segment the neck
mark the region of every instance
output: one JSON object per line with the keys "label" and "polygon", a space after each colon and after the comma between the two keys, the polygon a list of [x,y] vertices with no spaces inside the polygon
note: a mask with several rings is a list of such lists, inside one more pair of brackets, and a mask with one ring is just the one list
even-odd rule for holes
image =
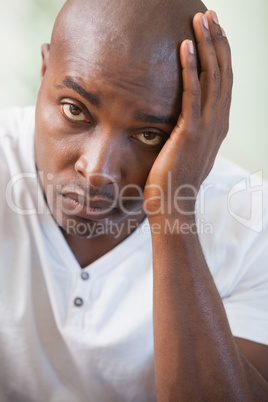
{"label": "neck", "polygon": [[138,218],[128,217],[119,224],[115,225],[112,230],[108,233],[93,237],[89,238],[74,236],[65,232],[63,229],[61,229],[66,241],[78,262],[83,269],[113,249],[135,231],[135,230],[144,219],[145,218],[145,214]]}

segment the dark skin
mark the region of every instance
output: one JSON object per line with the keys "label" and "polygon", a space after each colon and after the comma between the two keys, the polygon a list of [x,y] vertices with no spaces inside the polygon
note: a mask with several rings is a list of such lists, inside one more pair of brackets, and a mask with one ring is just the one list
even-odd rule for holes
{"label": "dark skin", "polygon": [[[172,189],[187,184],[198,190],[211,168],[221,143],[227,133],[232,85],[231,57],[228,41],[212,12],[206,10],[200,1],[188,1],[187,7],[171,1],[168,7],[160,2],[151,2],[141,11],[141,2],[129,2],[128,14],[109,1],[101,11],[96,2],[79,1],[67,2],[55,26],[51,46],[43,45],[42,83],[38,98],[36,118],[36,162],[48,204],[70,247],[82,267],[96,260],[120,243],[147,216],[151,227],[157,223],[162,229],[167,219],[172,225],[175,219],[190,226],[195,220],[194,213],[179,212],[174,206],[168,212],[166,207],[168,196],[167,181],[170,173]],[[222,303],[206,263],[197,234],[168,235],[161,230],[152,235],[153,252],[155,371],[158,401],[187,401],[191,400],[222,401],[266,401],[268,396],[268,346],[237,338],[232,336]],[[190,21],[194,15],[193,24],[201,66],[200,78],[189,39],[193,39]],[[111,222],[124,228],[118,237],[109,232],[99,235],[95,224],[108,229]],[[133,199],[123,201],[125,212],[120,207],[115,188],[120,192],[128,185],[125,194]],[[193,212],[195,199],[181,202],[181,211]],[[179,57],[182,70],[183,95],[181,100],[180,91],[181,85],[177,51],[180,43]],[[157,185],[163,190],[163,199],[155,198]],[[80,208],[87,200],[92,201],[91,208]],[[164,24],[161,7],[164,7],[168,24]],[[96,25],[86,24],[88,18],[99,21]],[[133,218],[132,230],[123,225]],[[78,233],[78,227],[88,228],[84,234]],[[116,197],[114,209],[106,211]],[[52,183],[54,191],[49,193],[47,189]],[[74,223],[70,230],[69,219]],[[72,211],[78,207],[78,214]]]}

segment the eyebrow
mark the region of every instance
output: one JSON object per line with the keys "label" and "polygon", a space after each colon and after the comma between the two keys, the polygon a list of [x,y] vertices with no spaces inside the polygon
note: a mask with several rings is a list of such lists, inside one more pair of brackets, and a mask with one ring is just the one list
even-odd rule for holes
{"label": "eyebrow", "polygon": [[[85,99],[91,103],[94,107],[100,108],[101,104],[100,98],[95,94],[91,92],[87,91],[72,78],[68,76],[60,85],[56,85],[57,88],[61,88],[66,87],[72,89],[79,94]],[[177,119],[173,116],[163,116],[148,114],[141,112],[136,112],[134,116],[135,120],[146,123],[157,124],[167,124],[173,127],[177,124]]]}
{"label": "eyebrow", "polygon": [[167,124],[173,127],[176,125],[177,121],[177,119],[173,116],[162,116],[149,114],[145,114],[141,112],[136,112],[134,118],[138,121],[146,123],[159,124]]}
{"label": "eyebrow", "polygon": [[72,89],[79,94],[85,99],[89,102],[94,106],[98,108],[101,106],[101,102],[99,97],[95,94],[87,91],[73,79],[69,77],[67,77],[60,85],[56,85],[57,89],[58,88],[66,87]]}

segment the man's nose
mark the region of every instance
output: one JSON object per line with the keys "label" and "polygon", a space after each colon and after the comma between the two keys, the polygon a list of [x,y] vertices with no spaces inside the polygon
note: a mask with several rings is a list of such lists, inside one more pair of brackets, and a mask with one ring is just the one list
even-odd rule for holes
{"label": "man's nose", "polygon": [[92,186],[98,187],[112,183],[119,183],[121,179],[121,173],[123,157],[120,153],[120,148],[117,141],[111,141],[108,137],[100,139],[92,138],[84,144],[83,149],[78,160],[75,162],[75,170],[86,179],[87,179]]}

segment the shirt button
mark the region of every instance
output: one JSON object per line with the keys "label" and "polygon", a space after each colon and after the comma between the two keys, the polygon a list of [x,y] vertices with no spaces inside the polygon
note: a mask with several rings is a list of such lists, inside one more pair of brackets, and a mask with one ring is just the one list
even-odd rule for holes
{"label": "shirt button", "polygon": [[89,278],[89,274],[86,272],[82,272],[81,274],[81,278],[84,280],[88,280]]}
{"label": "shirt button", "polygon": [[74,302],[75,306],[79,307],[83,305],[83,303],[84,303],[82,298],[76,297],[78,298],[75,298]]}

